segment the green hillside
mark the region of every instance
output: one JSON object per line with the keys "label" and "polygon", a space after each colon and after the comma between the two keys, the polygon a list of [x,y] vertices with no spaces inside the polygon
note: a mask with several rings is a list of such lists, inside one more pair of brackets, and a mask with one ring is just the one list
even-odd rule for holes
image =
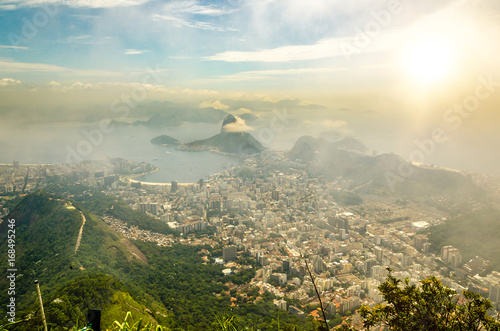
{"label": "green hillside", "polygon": [[[74,279],[80,277],[95,273],[105,273],[125,281],[127,277],[123,270],[133,270],[147,264],[147,259],[139,259],[138,248],[129,240],[114,232],[102,221],[92,214],[82,209],[71,202],[43,192],[39,192],[27,196],[13,209],[6,219],[16,219],[16,225],[16,260],[15,266],[17,270],[16,287],[16,301],[18,312],[27,311],[36,301],[36,292],[33,283],[34,278],[39,280],[41,289],[44,296],[51,297]],[[7,288],[6,265],[7,261],[3,260],[0,281],[0,287]],[[9,222],[0,223],[0,237],[5,238]],[[8,299],[6,291],[1,291],[0,296],[0,303],[5,304]],[[86,218],[81,234],[80,244],[76,245],[83,222],[82,214]],[[7,241],[3,240],[0,246],[1,251],[7,251]],[[146,295],[136,291],[143,299]],[[75,297],[75,301],[83,298]],[[127,310],[119,312],[123,315]]]}
{"label": "green hillside", "polygon": [[444,224],[434,227],[429,230],[429,239],[435,252],[439,254],[441,246],[452,245],[460,249],[463,256],[463,261],[468,261],[469,259],[479,255],[491,261],[490,270],[500,270],[500,210],[491,208],[472,212],[449,220]]}
{"label": "green hillside", "polygon": [[[274,295],[269,292],[260,295],[258,290],[254,287],[249,287],[245,297],[232,294],[226,284],[231,281],[235,284],[247,283],[256,272],[252,269],[248,274],[242,273],[228,277],[222,275],[223,266],[204,262],[198,252],[203,248],[213,253],[215,251],[209,246],[200,247],[196,246],[175,245],[171,247],[159,247],[152,243],[139,242],[138,246],[149,258],[149,265],[143,268],[141,273],[132,273],[135,278],[134,283],[139,285],[173,313],[164,325],[175,330],[212,330],[216,314],[223,315],[229,312],[237,317],[238,323],[242,329],[246,327],[263,330],[276,329],[276,323],[278,316],[282,326],[289,325],[297,326],[297,330],[313,330],[314,324],[311,319],[298,318],[282,311],[273,304]],[[235,306],[231,306],[231,295],[236,297]],[[255,302],[258,296],[262,296],[262,300]]]}
{"label": "green hillside", "polygon": [[[42,285],[53,289],[60,282],[64,282],[76,276],[76,269],[70,269],[70,267],[80,266],[79,259],[74,252],[79,230],[82,220],[80,212],[75,209],[68,209],[64,202],[44,193],[37,193],[24,198],[9,215],[6,219],[16,219],[15,231],[16,237],[16,267],[19,271],[16,281],[16,295],[22,308],[32,303],[35,298],[33,294],[34,288],[32,284],[34,279],[39,279]],[[5,267],[6,260],[2,260],[3,264],[1,272],[0,287],[6,286]],[[0,237],[4,238],[8,230],[7,226],[8,222],[3,222],[0,226]],[[2,240],[0,247],[5,252],[7,248],[7,242]],[[0,297],[2,304],[6,299],[6,294],[2,290]]]}
{"label": "green hillside", "polygon": [[[101,317],[101,327],[105,329],[111,327],[114,321],[121,321],[126,311],[132,311],[135,319],[141,319],[146,322],[151,322],[156,324],[157,322],[150,314],[151,311],[144,305],[139,303],[131,297],[124,285],[109,275],[101,274],[86,274],[71,281],[50,296],[44,296],[44,307],[48,328],[53,331],[66,330],[70,327],[76,326],[82,329],[86,324],[86,313],[88,309],[100,309],[102,314]],[[10,330],[37,330],[42,324],[40,310],[37,302],[30,307],[30,311],[35,311],[33,318],[29,319],[25,322],[21,323]]]}

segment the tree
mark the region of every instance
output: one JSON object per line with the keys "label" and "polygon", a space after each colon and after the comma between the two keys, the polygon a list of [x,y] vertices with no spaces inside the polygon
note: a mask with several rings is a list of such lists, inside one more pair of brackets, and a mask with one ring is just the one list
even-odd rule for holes
{"label": "tree", "polygon": [[365,306],[359,309],[363,320],[364,327],[368,328],[379,325],[386,325],[392,330],[410,331],[415,330],[455,330],[460,331],[485,330],[500,330],[500,323],[486,314],[492,307],[491,302],[477,294],[466,290],[460,296],[453,290],[445,286],[435,277],[430,277],[421,281],[421,286],[410,285],[408,279],[402,281],[394,277],[389,268],[389,275],[385,282],[378,287],[384,296],[386,304],[377,305],[372,308]]}

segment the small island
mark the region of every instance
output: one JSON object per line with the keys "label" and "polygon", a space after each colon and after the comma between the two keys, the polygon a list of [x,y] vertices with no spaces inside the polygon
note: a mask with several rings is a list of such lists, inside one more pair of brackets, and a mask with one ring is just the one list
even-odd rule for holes
{"label": "small island", "polygon": [[165,146],[178,145],[182,143],[178,140],[170,136],[166,135],[162,135],[157,137],[156,137],[151,140],[151,143]]}

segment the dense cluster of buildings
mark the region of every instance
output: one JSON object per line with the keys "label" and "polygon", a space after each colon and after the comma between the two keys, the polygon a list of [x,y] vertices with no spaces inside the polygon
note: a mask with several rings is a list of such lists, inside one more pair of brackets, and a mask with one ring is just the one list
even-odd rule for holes
{"label": "dense cluster of buildings", "polygon": [[[388,268],[392,268],[394,277],[409,279],[410,284],[417,284],[426,277],[437,276],[447,285],[458,292],[467,289],[477,291],[489,297],[497,306],[500,302],[500,273],[494,272],[484,279],[475,275],[479,269],[484,269],[489,261],[479,258],[464,265],[460,251],[452,246],[442,247],[440,256],[431,253],[432,248],[426,236],[418,233],[421,228],[443,222],[443,215],[420,205],[401,205],[392,198],[366,197],[361,205],[345,207],[335,200],[335,193],[344,190],[347,184],[340,179],[331,181],[311,175],[304,165],[282,158],[277,154],[264,154],[255,158],[249,158],[239,167],[212,176],[206,181],[188,184],[174,182],[158,185],[137,182],[122,174],[149,170],[145,164],[120,163],[94,169],[95,164],[81,165],[81,169],[63,168],[72,166],[57,166],[57,171],[76,174],[79,183],[94,186],[102,186],[105,193],[116,195],[133,208],[161,220],[187,237],[166,236],[127,226],[117,219],[109,218],[105,221],[116,230],[133,239],[153,241],[165,246],[178,242],[197,245],[208,244],[221,249],[222,256],[216,260],[226,266],[225,274],[233,274],[245,267],[239,257],[252,257],[258,266],[252,284],[262,291],[270,291],[277,296],[275,304],[282,309],[299,316],[306,314],[304,308],[319,304],[314,287],[320,292],[324,302],[328,302],[328,313],[351,314],[363,304],[371,305],[381,303],[384,299],[378,288],[388,275]],[[17,182],[23,172],[14,167],[2,171],[0,184]],[[390,213],[398,215],[392,222],[379,222]],[[44,174],[56,170],[45,168]],[[204,236],[194,236],[201,231]]]}
{"label": "dense cluster of buildings", "polygon": [[[355,311],[360,305],[381,303],[384,299],[377,287],[387,278],[389,266],[393,271],[393,275],[402,279],[407,277],[412,285],[429,276],[436,276],[442,279],[443,283],[457,291],[478,288],[481,292],[490,285],[464,270],[461,252],[452,246],[444,246],[440,256],[431,253],[431,246],[426,237],[418,233],[422,228],[443,222],[443,215],[429,210],[415,211],[415,206],[395,208],[394,200],[369,196],[363,204],[365,213],[360,213],[360,208],[344,207],[334,200],[333,193],[344,189],[346,185],[342,180],[332,182],[310,175],[304,166],[269,155],[266,164],[280,164],[287,171],[263,170],[261,160],[249,159],[240,167],[214,175],[208,181],[190,184],[136,185],[119,186],[114,192],[134,208],[153,215],[184,234],[213,229],[208,237],[192,239],[191,243],[207,243],[211,237],[222,249],[222,258],[219,262],[232,267],[225,269],[228,274],[236,272],[244,266],[234,263],[242,256],[253,257],[259,266],[252,284],[264,291],[269,291],[277,295],[276,305],[297,315],[304,314],[303,307],[318,304],[313,284],[306,267],[307,262],[317,288],[328,304],[328,312],[344,314]],[[382,214],[390,214],[391,208],[400,215],[395,222],[388,223],[380,222],[376,212],[371,212],[370,206]],[[250,172],[251,176],[241,176],[241,168]],[[293,300],[296,304],[290,306],[285,299]]]}

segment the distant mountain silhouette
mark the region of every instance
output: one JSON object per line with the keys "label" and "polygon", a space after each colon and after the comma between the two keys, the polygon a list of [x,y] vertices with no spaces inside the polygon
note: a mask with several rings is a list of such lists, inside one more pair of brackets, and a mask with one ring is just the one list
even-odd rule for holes
{"label": "distant mountain silhouette", "polygon": [[224,119],[221,128],[221,133],[225,132],[227,131],[226,126],[229,124],[238,122],[237,121],[237,120],[234,116],[230,114],[231,115],[227,115]]}
{"label": "distant mountain silhouette", "polygon": [[342,140],[334,144],[337,148],[341,148],[346,150],[355,151],[363,153],[366,153],[369,149],[363,144],[357,140],[351,137],[347,137]]}
{"label": "distant mountain silhouette", "polygon": [[147,120],[137,120],[130,123],[126,121],[114,120],[110,122],[110,126],[126,126],[130,125],[139,126],[143,126],[153,128],[166,128],[177,127],[187,122],[194,123],[216,123],[222,120],[228,114],[222,110],[209,107],[210,108],[192,108],[169,103],[165,102],[161,103],[156,102],[154,103],[147,103],[140,106],[142,112],[148,114],[142,117],[150,116]]}
{"label": "distant mountain silhouette", "polygon": [[236,122],[236,118],[232,115],[227,115],[224,119],[221,128],[221,133],[209,138],[179,145],[177,148],[181,150],[199,151],[204,150],[210,150],[234,154],[254,154],[262,152],[265,148],[250,134],[245,132],[230,132],[225,129],[226,125]]}
{"label": "distant mountain silhouette", "polygon": [[411,198],[428,198],[435,195],[443,195],[466,199],[483,197],[483,192],[471,180],[458,172],[441,169],[414,165],[395,154],[384,154],[377,156],[370,156],[361,152],[367,150],[363,144],[350,137],[336,143],[332,143],[323,138],[316,138],[309,136],[303,136],[298,139],[293,147],[286,155],[292,160],[310,163],[310,167],[313,172],[331,179],[342,177],[343,180],[351,181],[350,188],[367,193],[379,193],[393,195],[401,195]]}

